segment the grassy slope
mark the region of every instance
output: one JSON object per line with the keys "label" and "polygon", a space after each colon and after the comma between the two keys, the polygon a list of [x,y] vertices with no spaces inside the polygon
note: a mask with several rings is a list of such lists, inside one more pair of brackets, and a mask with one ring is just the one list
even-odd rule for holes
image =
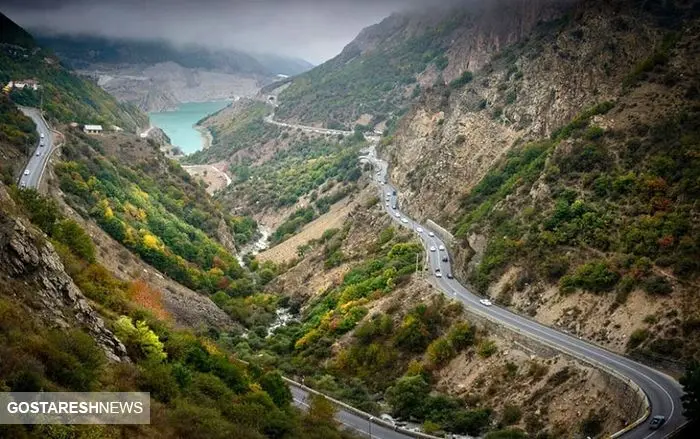
{"label": "grassy slope", "polygon": [[[103,351],[77,321],[70,320],[68,330],[42,319],[41,305],[33,303],[38,289],[47,288],[46,281],[32,279],[33,265],[26,270],[21,281],[15,278],[18,272],[0,267],[0,347],[3,354],[3,366],[0,370],[0,388],[4,391],[136,391],[151,392],[151,423],[143,426],[68,425],[32,426],[0,425],[0,435],[4,437],[139,437],[143,438],[182,437],[222,438],[229,437],[256,439],[267,437],[292,438],[324,437],[338,439],[350,437],[337,431],[330,410],[324,409],[325,415],[302,416],[291,404],[291,393],[275,370],[245,366],[230,359],[230,353],[210,338],[171,327],[163,310],[159,292],[140,280],[128,282],[117,279],[94,259],[96,249],[89,235],[76,223],[62,217],[55,203],[32,192],[13,189],[12,194],[19,206],[5,203],[0,207],[0,227],[12,225],[15,218],[27,215],[46,235],[34,228],[18,232],[33,234],[36,247],[43,247],[49,238],[65,266],[65,270],[101,313],[107,326],[125,345],[132,363],[108,363]],[[59,264],[50,270],[64,270]],[[49,315],[63,311],[54,308]],[[5,196],[5,189],[0,183],[0,190]],[[53,249],[43,249],[52,255]]]}
{"label": "grassy slope", "polygon": [[323,122],[331,128],[349,127],[363,113],[373,114],[375,123],[388,119],[400,113],[414,96],[407,96],[406,90],[415,87],[416,76],[432,63],[436,65],[438,70],[446,66],[444,51],[449,43],[449,35],[460,22],[458,14],[439,26],[423,29],[421,33],[407,38],[394,39],[392,43],[380,43],[374,48],[363,53],[352,43],[337,57],[295,78],[290,86],[281,93],[278,114],[281,119],[292,118],[305,122]]}
{"label": "grassy slope", "polygon": [[32,106],[39,106],[42,98],[45,111],[48,117],[60,122],[94,123],[108,125],[115,124],[127,130],[133,130],[147,125],[147,116],[134,107],[119,103],[115,99],[92,82],[77,77],[61,65],[56,57],[49,51],[38,46],[31,36],[5,16],[0,14],[3,29],[1,42],[23,46],[19,48],[4,46],[0,52],[0,81],[3,85],[12,80],[36,79],[42,85],[41,92],[26,90],[12,92],[11,96],[17,104]]}

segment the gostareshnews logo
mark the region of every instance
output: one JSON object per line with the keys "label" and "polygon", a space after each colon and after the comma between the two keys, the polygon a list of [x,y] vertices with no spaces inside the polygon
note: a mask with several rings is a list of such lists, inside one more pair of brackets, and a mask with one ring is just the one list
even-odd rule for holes
{"label": "gostareshnews logo", "polygon": [[149,393],[139,392],[0,392],[0,424],[150,424],[150,400]]}

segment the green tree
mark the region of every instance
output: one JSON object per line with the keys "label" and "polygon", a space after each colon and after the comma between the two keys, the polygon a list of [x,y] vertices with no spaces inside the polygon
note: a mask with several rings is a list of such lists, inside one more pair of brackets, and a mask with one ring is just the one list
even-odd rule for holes
{"label": "green tree", "polygon": [[95,262],[95,247],[91,238],[77,222],[69,219],[65,219],[56,224],[53,230],[53,237],[58,241],[66,245],[78,256],[90,262]]}
{"label": "green tree", "polygon": [[700,363],[693,361],[686,368],[685,374],[681,377],[679,381],[682,386],[685,393],[682,397],[683,407],[683,414],[688,418],[695,421],[700,420]]}
{"label": "green tree", "polygon": [[385,394],[385,398],[392,408],[393,414],[401,418],[407,419],[412,417],[421,418],[425,407],[423,405],[430,392],[430,386],[421,375],[415,375],[413,376],[405,376],[397,380],[393,386],[388,388]]}
{"label": "green tree", "polygon": [[268,372],[262,376],[259,380],[261,386],[270,396],[276,405],[281,408],[288,406],[292,400],[292,396],[291,391],[278,372],[274,371],[272,372]]}
{"label": "green tree", "polygon": [[432,342],[428,347],[426,354],[429,362],[434,366],[440,367],[445,364],[454,357],[456,353],[451,341],[444,337],[440,337]]}
{"label": "green tree", "polygon": [[136,326],[128,316],[122,316],[114,323],[116,336],[126,345],[128,350],[139,359],[144,359],[156,361],[163,361],[167,356],[163,349],[163,344],[158,337],[148,326],[145,321],[137,321]]}

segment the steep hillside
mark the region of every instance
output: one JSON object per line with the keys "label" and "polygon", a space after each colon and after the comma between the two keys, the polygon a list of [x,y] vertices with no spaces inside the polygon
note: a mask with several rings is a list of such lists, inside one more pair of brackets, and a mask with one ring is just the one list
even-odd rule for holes
{"label": "steep hillside", "polygon": [[468,1],[458,6],[444,5],[392,15],[378,24],[365,29],[335,58],[295,78],[289,87],[281,93],[278,115],[282,118],[310,123],[319,123],[331,127],[342,126],[351,127],[356,124],[373,126],[384,121],[393,122],[420,93],[421,89],[455,80],[464,70],[477,70],[485,64],[493,53],[508,44],[519,41],[540,21],[563,15],[569,2],[557,0],[540,0],[532,2],[500,0],[490,2]]}
{"label": "steep hillside", "polygon": [[41,88],[35,91],[28,88],[11,90],[10,96],[17,104],[37,107],[41,105],[48,118],[61,122],[94,123],[106,125],[116,125],[126,130],[132,131],[149,124],[146,115],[130,105],[121,104],[95,84],[77,77],[63,66],[53,53],[37,45],[33,38],[24,30],[0,13],[2,24],[2,40],[0,40],[0,83],[4,86],[10,81],[37,80]]}
{"label": "steep hillside", "polygon": [[249,99],[241,99],[198,123],[200,126],[209,130],[212,136],[211,145],[206,149],[195,152],[184,159],[185,163],[207,163],[223,161],[232,162],[236,161],[238,152],[246,150],[256,151],[253,147],[275,139],[282,133],[277,126],[265,123],[263,119],[271,112],[270,107],[261,102]]}
{"label": "steep hillside", "polygon": [[84,216],[90,215],[115,239],[140,255],[145,260],[174,279],[195,290],[212,293],[228,284],[233,279],[241,279],[245,275],[233,256],[236,238],[241,246],[255,234],[255,224],[243,218],[222,214],[218,206],[206,193],[203,187],[196,182],[176,163],[166,159],[154,144],[124,135],[113,135],[97,139],[83,134],[77,130],[66,130],[66,144],[62,150],[62,162],[55,166],[61,189],[68,195],[66,200]]}
{"label": "steep hillside", "polygon": [[[527,37],[492,54],[490,61],[454,82],[426,89],[415,106],[401,120],[394,135],[384,139],[384,153],[391,162],[391,177],[406,193],[401,205],[419,218],[431,218],[455,232],[462,275],[477,289],[546,323],[556,325],[620,351],[641,355],[646,361],[687,360],[697,355],[697,277],[698,230],[696,209],[698,164],[697,104],[699,83],[697,2],[590,2],[574,3],[566,16],[539,23]],[[476,32],[472,37],[489,41],[490,35]],[[667,361],[664,365],[676,371],[679,365]]]}
{"label": "steep hillside", "polygon": [[315,408],[319,401],[312,401],[310,415],[302,414],[291,405],[292,395],[277,371],[250,367],[230,359],[231,352],[209,337],[173,328],[162,308],[158,291],[142,280],[124,281],[114,277],[108,269],[95,261],[95,247],[89,235],[74,221],[63,217],[54,202],[31,191],[8,189],[0,182],[0,348],[2,363],[0,369],[0,389],[7,392],[66,391],[150,391],[151,409],[149,425],[1,425],[1,437],[45,438],[58,435],[68,437],[91,437],[186,438],[197,437],[216,438],[235,437],[255,439],[268,437],[309,438],[322,431],[323,437],[339,439],[352,437],[337,430],[331,410],[322,415]]}
{"label": "steep hillside", "polygon": [[397,418],[422,424],[423,429],[481,436],[490,431],[518,427],[534,437],[574,437],[612,432],[636,416],[640,406],[635,398],[624,397],[624,387],[613,379],[481,320],[433,289],[420,272],[416,273],[416,258],[423,250],[410,231],[394,227],[374,195],[374,187],[369,187],[359,195],[361,201],[342,227],[327,230],[321,238],[304,246],[295,265],[272,282],[267,290],[288,296],[292,309],[300,309],[299,320],[279,329],[269,338],[249,337],[239,343],[242,348],[256,349],[289,374],[303,377],[306,383],[376,414],[390,413]]}
{"label": "steep hillside", "polygon": [[361,172],[357,159],[360,149],[366,146],[365,138],[359,133],[346,138],[316,133],[294,128],[275,125],[265,120],[271,110],[269,106],[259,101],[242,99],[200,122],[213,136],[211,147],[186,157],[184,161],[188,163],[215,163],[220,167],[225,167],[232,178],[232,183],[218,192],[216,196],[223,208],[240,215],[251,215],[271,230],[270,243],[276,244],[296,234],[302,227],[330,210],[331,206],[347,198],[356,192]]}
{"label": "steep hillside", "polygon": [[5,184],[12,184],[21,173],[24,164],[28,159],[38,139],[33,121],[17,109],[7,96],[0,95],[0,176]]}

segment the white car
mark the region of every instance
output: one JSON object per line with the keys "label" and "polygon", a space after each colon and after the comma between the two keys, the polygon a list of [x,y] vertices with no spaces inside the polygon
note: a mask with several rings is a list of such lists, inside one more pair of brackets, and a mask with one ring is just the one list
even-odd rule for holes
{"label": "white car", "polygon": [[445,249],[444,245],[440,244],[442,245],[439,245],[439,250],[441,251],[445,251]]}
{"label": "white car", "polygon": [[40,136],[42,139],[45,137],[44,133],[41,133]]}
{"label": "white car", "polygon": [[401,222],[405,224],[408,223],[408,219],[404,217],[405,218],[401,218]]}
{"label": "white car", "polygon": [[435,246],[431,246],[430,249],[431,252],[435,252],[436,250]]}
{"label": "white car", "polygon": [[40,156],[41,154],[40,150],[39,152],[36,152],[36,156]]}
{"label": "white car", "polygon": [[436,269],[435,272],[435,276],[438,278],[442,278],[442,274],[440,270],[438,269]]}
{"label": "white car", "polygon": [[431,237],[433,237],[436,235],[431,231],[427,234]]}
{"label": "white car", "polygon": [[389,197],[391,196],[391,192],[389,190],[387,193],[386,191],[386,196]]}
{"label": "white car", "polygon": [[482,305],[487,306],[491,306],[492,304],[492,302],[488,299],[480,299],[479,301]]}
{"label": "white car", "polygon": [[395,212],[395,217],[400,218],[401,214],[399,212]]}
{"label": "white car", "polygon": [[423,231],[424,231],[422,227],[417,227],[416,230],[418,233],[423,233]]}
{"label": "white car", "polygon": [[29,170],[25,170],[24,173],[25,177],[26,176],[30,175],[30,171]]}

